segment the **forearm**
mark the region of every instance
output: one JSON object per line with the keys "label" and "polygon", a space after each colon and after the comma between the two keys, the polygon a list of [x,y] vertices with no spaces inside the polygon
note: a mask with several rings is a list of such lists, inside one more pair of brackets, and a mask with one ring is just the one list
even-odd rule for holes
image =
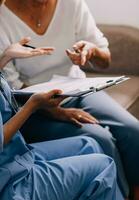
{"label": "forearm", "polygon": [[9,57],[4,53],[0,56],[0,69],[4,68],[7,63],[12,59]]}
{"label": "forearm", "polygon": [[103,50],[99,48],[96,48],[95,53],[94,52],[90,59],[90,61],[93,65],[94,67],[98,68],[102,68],[104,69],[108,67],[111,61],[111,55],[109,50]]}
{"label": "forearm", "polygon": [[4,124],[4,143],[7,144],[11,139],[16,132],[21,128],[24,123],[35,110],[35,106],[32,102],[32,101],[29,100],[21,109],[18,113],[14,115],[11,119]]}

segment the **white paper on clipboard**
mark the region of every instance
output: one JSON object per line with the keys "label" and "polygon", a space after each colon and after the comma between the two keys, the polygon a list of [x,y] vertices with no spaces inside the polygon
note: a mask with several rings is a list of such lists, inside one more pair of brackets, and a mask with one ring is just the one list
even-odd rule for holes
{"label": "white paper on clipboard", "polygon": [[52,79],[48,82],[43,83],[34,85],[23,89],[21,90],[17,90],[20,92],[31,93],[48,92],[54,89],[61,89],[65,94],[67,93],[71,93],[75,92],[85,91],[91,88],[98,88],[98,90],[105,89],[106,87],[110,87],[111,85],[115,85],[119,83],[129,79],[129,78],[124,76],[112,77],[105,77],[87,78],[76,78],[68,77],[64,76],[54,75]]}

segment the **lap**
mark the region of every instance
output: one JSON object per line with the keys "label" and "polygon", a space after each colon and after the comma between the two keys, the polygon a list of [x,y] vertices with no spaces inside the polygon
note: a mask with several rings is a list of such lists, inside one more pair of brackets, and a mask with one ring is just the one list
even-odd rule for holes
{"label": "lap", "polygon": [[[86,155],[71,157],[50,161],[50,166],[52,174],[56,175],[51,177],[52,183],[54,184],[53,187],[60,191],[58,192],[53,192],[50,188],[49,193],[50,197],[51,195],[51,199],[66,199],[64,200],[77,199],[85,199],[92,196],[92,200],[93,198],[94,193],[96,193],[95,200],[99,199],[99,200],[103,199],[100,193],[105,193],[109,187],[110,186],[112,190],[112,188],[115,183],[116,172],[114,163],[111,159],[104,155],[98,154],[89,154],[91,155]],[[113,198],[106,198],[109,199],[116,199],[113,195]],[[57,198],[55,196],[55,194],[59,194]]]}
{"label": "lap", "polygon": [[61,139],[44,142],[30,144],[35,148],[35,152],[36,151],[42,152],[45,157],[47,161],[50,160],[57,159],[61,158],[74,156],[87,154],[98,153],[103,153],[102,149],[98,143],[93,139],[89,137],[83,136],[75,136],[77,137],[72,137]]}
{"label": "lap", "polygon": [[[35,142],[48,140],[52,140],[62,138],[75,136],[80,135],[87,135],[97,140],[103,149],[104,153],[114,158],[116,162],[120,173],[119,177],[122,177],[120,181],[124,180],[123,172],[121,163],[120,159],[115,143],[119,145],[124,151],[123,155],[125,155],[128,165],[134,162],[129,162],[128,153],[127,153],[130,146],[131,139],[134,144],[134,140],[138,141],[138,137],[137,132],[138,127],[137,124],[139,122],[113,100],[113,99],[103,92],[100,92],[93,95],[90,95],[80,100],[78,99],[72,100],[63,106],[67,107],[71,107],[82,108],[102,121],[102,125],[97,125],[85,124],[81,129],[69,123],[56,121],[47,119],[37,114],[32,115],[23,128],[23,132],[28,142]],[[135,140],[131,133],[131,132],[137,136]],[[106,127],[106,126],[110,128],[110,132]],[[127,133],[131,138],[130,140],[128,136],[127,138]],[[134,130],[130,131],[134,126]],[[133,151],[132,152],[130,157],[132,157]],[[131,127],[130,129],[126,127]],[[106,105],[103,103],[106,102]]]}

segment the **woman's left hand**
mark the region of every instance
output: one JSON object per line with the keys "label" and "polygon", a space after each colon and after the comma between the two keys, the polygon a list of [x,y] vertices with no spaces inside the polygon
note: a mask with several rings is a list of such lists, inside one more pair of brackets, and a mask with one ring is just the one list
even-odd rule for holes
{"label": "woman's left hand", "polygon": [[62,121],[69,122],[76,125],[76,126],[81,127],[82,127],[84,123],[96,124],[100,123],[99,122],[96,118],[92,116],[88,113],[81,109],[71,108],[66,108],[58,107],[54,107],[56,108],[51,108],[45,109],[45,114],[54,119]]}
{"label": "woman's left hand", "polygon": [[96,54],[97,46],[92,43],[85,41],[80,41],[76,43],[76,45],[75,43],[73,47],[74,51],[66,50],[66,52],[69,57],[74,64],[84,66],[87,62],[89,60],[93,58],[93,56],[97,55]]}
{"label": "woman's left hand", "polygon": [[34,110],[43,109],[45,110],[55,108],[59,106],[59,105],[65,98],[66,97],[62,96],[57,97],[59,96],[56,97],[56,95],[60,95],[62,92],[62,91],[58,89],[54,89],[54,90],[49,91],[51,92],[36,93],[32,95],[28,101],[32,102],[32,104],[34,108]]}
{"label": "woman's left hand", "polygon": [[51,53],[55,50],[54,49],[53,47],[41,47],[33,49],[29,47],[24,47],[23,45],[27,44],[31,39],[28,37],[21,39],[19,42],[11,45],[6,49],[4,53],[6,54],[4,55],[10,59],[8,60],[16,58],[26,58],[35,56],[44,55],[48,55],[53,54]]}

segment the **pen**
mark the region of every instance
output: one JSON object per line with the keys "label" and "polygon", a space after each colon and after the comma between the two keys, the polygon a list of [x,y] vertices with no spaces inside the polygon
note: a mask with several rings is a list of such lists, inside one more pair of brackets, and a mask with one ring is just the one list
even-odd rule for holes
{"label": "pen", "polygon": [[36,49],[36,47],[29,45],[25,44],[22,46],[31,48],[33,49]]}

